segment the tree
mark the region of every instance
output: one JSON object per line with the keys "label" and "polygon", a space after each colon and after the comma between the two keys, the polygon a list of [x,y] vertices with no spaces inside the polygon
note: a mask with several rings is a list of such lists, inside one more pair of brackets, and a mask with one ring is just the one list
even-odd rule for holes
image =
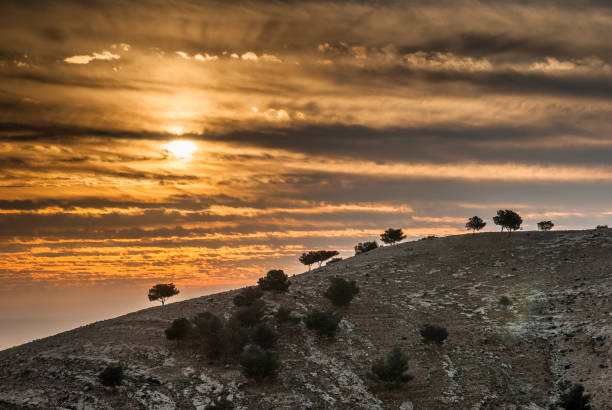
{"label": "tree", "polygon": [[386,244],[390,244],[393,245],[397,242],[399,242],[406,238],[406,236],[403,232],[401,228],[397,229],[389,228],[387,230],[383,232],[380,236],[382,242]]}
{"label": "tree", "polygon": [[165,305],[165,301],[169,298],[175,295],[179,294],[179,291],[172,282],[168,284],[157,284],[149,289],[148,297],[150,301],[154,301],[159,300],[162,304],[162,306]]}
{"label": "tree", "polygon": [[374,362],[368,375],[369,378],[389,388],[399,388],[414,378],[408,371],[409,369],[408,360],[407,356],[403,353],[399,347],[394,347],[389,353],[385,359],[380,359]]}
{"label": "tree", "polygon": [[379,247],[376,241],[368,241],[370,242],[357,243],[359,244],[354,247],[355,251],[355,255],[357,255],[368,252]]}
{"label": "tree", "polygon": [[307,328],[312,330],[316,330],[318,335],[323,336],[330,336],[330,337],[334,335],[340,321],[341,321],[341,317],[331,312],[323,311],[317,310],[319,309],[315,309],[309,313],[304,320]]}
{"label": "tree", "polygon": [[554,226],[554,223],[551,221],[541,221],[537,223],[538,229],[543,231],[547,231],[551,230]]}
{"label": "tree", "polygon": [[108,365],[98,376],[98,377],[104,386],[113,387],[121,384],[124,376],[123,369],[121,365]]}
{"label": "tree", "polygon": [[355,295],[359,294],[359,289],[357,286],[355,281],[346,281],[345,279],[337,277],[331,278],[331,284],[323,295],[327,298],[336,306],[348,306],[351,301]]}
{"label": "tree", "polygon": [[474,235],[476,231],[479,231],[486,226],[486,222],[484,222],[481,218],[477,216],[472,216],[474,217],[469,218],[466,224],[465,225],[466,229],[474,231],[473,232]]}
{"label": "tree", "polygon": [[252,339],[253,343],[265,349],[268,349],[274,346],[278,337],[276,333],[272,327],[265,323],[262,323],[256,327],[252,335]]}
{"label": "tree", "polygon": [[519,229],[523,221],[519,214],[511,210],[498,210],[497,215],[493,217],[494,224],[501,226],[502,232],[504,228],[509,232]]}
{"label": "tree", "polygon": [[168,340],[180,339],[184,339],[188,335],[192,329],[192,324],[188,319],[184,318],[174,319],[170,327],[165,330],[165,335]]}
{"label": "tree", "polygon": [[258,299],[248,306],[244,306],[237,310],[233,317],[236,320],[243,326],[247,327],[251,327],[257,325],[261,320],[264,315],[264,311],[266,306],[264,300]]}
{"label": "tree", "polygon": [[223,345],[221,335],[221,329],[223,328],[224,324],[222,320],[211,312],[206,311],[197,315],[193,320],[194,328],[194,333],[202,345],[207,356],[212,357],[217,357],[223,350]]}
{"label": "tree", "polygon": [[270,270],[265,277],[259,278],[258,283],[260,289],[266,291],[270,290],[278,292],[284,292],[288,290],[290,283],[287,276],[283,270]]}
{"label": "tree", "polygon": [[276,353],[267,351],[257,345],[248,345],[245,349],[242,355],[241,364],[243,367],[243,371],[246,376],[255,379],[256,381],[260,381],[266,378],[273,378],[275,377],[280,364]]}
{"label": "tree", "polygon": [[443,326],[429,324],[425,324],[420,330],[421,335],[423,343],[431,343],[442,344],[448,336],[448,331]]}
{"label": "tree", "polygon": [[589,404],[590,399],[590,395],[584,395],[584,387],[580,384],[575,384],[570,390],[562,394],[559,401],[559,405],[566,410],[589,410],[592,408]]}
{"label": "tree", "polygon": [[254,301],[262,297],[264,292],[258,287],[254,286],[250,286],[242,289],[239,294],[235,296],[233,300],[234,304],[239,307],[251,305]]}
{"label": "tree", "polygon": [[335,256],[339,255],[339,252],[334,250],[332,251],[320,250],[316,252],[317,258],[316,262],[320,263],[318,264],[320,268],[322,263],[323,262]]}
{"label": "tree", "polygon": [[313,251],[308,251],[310,252],[304,253],[299,257],[299,261],[303,264],[308,266],[310,272],[311,269],[312,264],[317,262],[318,260],[318,256],[317,252]]}

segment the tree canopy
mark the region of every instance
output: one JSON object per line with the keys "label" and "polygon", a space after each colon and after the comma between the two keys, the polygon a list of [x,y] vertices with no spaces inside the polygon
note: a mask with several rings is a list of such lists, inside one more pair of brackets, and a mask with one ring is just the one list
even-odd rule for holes
{"label": "tree canopy", "polygon": [[278,292],[283,292],[287,291],[290,285],[290,280],[289,282],[288,277],[283,270],[270,270],[265,277],[259,278],[258,283],[260,289],[264,291],[272,290]]}
{"label": "tree canopy", "polygon": [[179,291],[173,283],[166,284],[157,284],[149,289],[148,297],[149,301],[154,301],[159,300],[162,304],[162,306],[165,305],[165,301],[169,298],[175,295],[179,294]]}
{"label": "tree canopy", "polygon": [[498,210],[497,215],[493,217],[494,224],[501,226],[502,231],[505,229],[509,232],[516,230],[520,228],[523,221],[519,214],[511,210]]}
{"label": "tree canopy", "polygon": [[396,243],[401,241],[406,238],[406,236],[403,232],[401,228],[396,229],[392,228],[388,228],[387,230],[383,232],[380,236],[382,242],[386,244],[390,244],[392,245]]}
{"label": "tree canopy", "polygon": [[370,241],[368,242],[359,243],[354,247],[355,253],[355,255],[357,255],[368,252],[379,247],[376,241]]}
{"label": "tree canopy", "polygon": [[481,218],[477,216],[472,216],[474,217],[469,218],[466,224],[465,225],[466,229],[471,230],[472,230],[474,234],[476,231],[479,231],[486,226],[486,222],[484,222]]}
{"label": "tree canopy", "polygon": [[554,226],[554,223],[551,221],[541,221],[537,223],[538,229],[543,231],[547,231],[551,230]]}
{"label": "tree canopy", "polygon": [[316,251],[311,251],[304,253],[300,256],[299,261],[303,264],[308,266],[310,272],[311,265],[315,263],[319,263],[319,268],[323,262],[339,254],[339,252],[334,250],[329,251],[327,250],[320,250]]}

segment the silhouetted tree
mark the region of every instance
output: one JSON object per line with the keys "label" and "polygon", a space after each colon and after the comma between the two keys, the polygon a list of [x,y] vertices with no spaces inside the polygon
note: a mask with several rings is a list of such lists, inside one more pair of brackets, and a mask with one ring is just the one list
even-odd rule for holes
{"label": "silhouetted tree", "polygon": [[279,363],[277,354],[273,352],[267,351],[257,345],[248,345],[245,349],[242,355],[241,364],[243,367],[243,371],[246,376],[255,379],[256,381],[260,381],[266,378],[274,378],[280,365]]}
{"label": "silhouetted tree", "polygon": [[543,231],[547,231],[551,230],[554,226],[554,223],[551,221],[541,221],[537,223],[538,229]]}
{"label": "silhouetted tree", "polygon": [[570,390],[560,395],[559,405],[566,410],[591,410],[591,406],[589,404],[590,399],[590,395],[584,395],[584,387],[580,384],[575,384]]}
{"label": "silhouetted tree", "polygon": [[121,365],[108,365],[98,376],[98,377],[103,385],[106,386],[113,387],[121,384],[124,376],[123,369]]}
{"label": "silhouetted tree", "polygon": [[317,266],[321,267],[322,263],[323,262],[339,254],[339,252],[334,250],[333,251],[321,250],[320,250],[315,253],[318,255],[317,262],[320,264]]}
{"label": "silhouetted tree", "polygon": [[351,301],[355,295],[359,294],[359,289],[357,286],[355,281],[348,281],[342,278],[334,277],[331,281],[330,285],[324,294],[324,296],[330,300],[335,306],[348,306]]}
{"label": "silhouetted tree", "polygon": [[158,300],[164,305],[166,300],[171,297],[175,295],[179,294],[179,291],[172,282],[168,284],[157,284],[149,289],[148,297],[150,301]]}
{"label": "silhouetted tree", "polygon": [[401,228],[397,229],[392,228],[388,228],[387,230],[383,232],[380,236],[382,242],[386,244],[390,244],[393,245],[397,242],[399,242],[406,238],[406,236],[403,232]]}
{"label": "silhouetted tree", "polygon": [[251,286],[245,288],[241,290],[239,294],[234,297],[233,301],[235,305],[239,307],[251,305],[254,301],[262,297],[263,293],[259,287],[255,286]]}
{"label": "silhouetted tree", "polygon": [[311,268],[311,265],[317,262],[318,260],[319,255],[314,251],[310,251],[306,253],[304,253],[299,257],[299,261],[303,264],[308,266],[310,272]]}
{"label": "silhouetted tree", "polygon": [[341,317],[331,312],[322,311],[315,309],[309,313],[304,320],[307,328],[316,331],[318,335],[325,336],[333,336],[338,327],[339,322],[341,321]]}
{"label": "silhouetted tree", "polygon": [[268,291],[270,290],[278,292],[284,292],[288,290],[290,283],[286,274],[281,270],[270,270],[265,277],[259,278],[258,283],[261,290]]}
{"label": "silhouetted tree", "polygon": [[486,222],[484,222],[481,218],[477,216],[472,216],[474,217],[469,218],[466,224],[465,225],[466,229],[471,230],[472,230],[475,235],[475,231],[479,231],[486,226]]}
{"label": "silhouetted tree", "polygon": [[190,321],[186,318],[174,319],[170,327],[165,330],[165,335],[168,340],[180,339],[184,339],[188,335],[192,329],[192,325]]}
{"label": "silhouetted tree", "polygon": [[356,255],[368,252],[379,247],[376,241],[370,241],[368,242],[359,243],[354,247],[355,251],[355,255]]}
{"label": "silhouetted tree", "polygon": [[448,331],[444,327],[437,325],[433,324],[425,324],[420,330],[421,335],[423,343],[431,343],[442,344],[448,336]]}
{"label": "silhouetted tree", "polygon": [[407,356],[403,353],[399,347],[394,347],[389,353],[385,359],[379,359],[375,362],[374,362],[368,375],[369,378],[389,388],[400,388],[415,377],[408,372],[409,368]]}
{"label": "silhouetted tree", "polygon": [[501,226],[502,232],[504,228],[509,232],[519,229],[523,221],[519,214],[511,210],[498,210],[497,215],[493,217],[494,224]]}

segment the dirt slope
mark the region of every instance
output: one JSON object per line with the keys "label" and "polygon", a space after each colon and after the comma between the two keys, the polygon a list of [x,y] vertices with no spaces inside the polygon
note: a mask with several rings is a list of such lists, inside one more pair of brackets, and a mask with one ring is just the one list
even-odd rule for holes
{"label": "dirt slope", "polygon": [[[209,310],[228,316],[233,310],[232,291],[152,308],[77,329],[0,352],[0,408],[137,409],[202,409],[222,391],[229,392],[236,408],[247,409],[332,409],[547,409],[568,382],[581,382],[593,397],[594,409],[612,409],[611,339],[612,335],[612,230],[591,231],[492,233],[425,240],[382,248],[293,278],[288,294],[265,294],[270,314],[282,303],[304,315],[311,308],[329,306],[322,294],[333,275],[356,280],[361,291],[344,314],[337,337],[332,341],[319,338],[302,325],[278,328],[280,338],[276,349],[283,363],[277,381],[257,384],[242,376],[239,363],[211,362],[197,351],[166,340],[163,332],[171,320]],[[409,355],[413,380],[402,390],[386,391],[369,382],[364,375],[373,361],[396,345]],[[95,376],[109,363],[120,362],[125,366],[127,380],[116,390],[102,387]],[[425,323],[443,324],[449,331],[449,339],[440,347],[421,344],[418,329]],[[505,294],[515,303],[503,309],[498,300]]]}

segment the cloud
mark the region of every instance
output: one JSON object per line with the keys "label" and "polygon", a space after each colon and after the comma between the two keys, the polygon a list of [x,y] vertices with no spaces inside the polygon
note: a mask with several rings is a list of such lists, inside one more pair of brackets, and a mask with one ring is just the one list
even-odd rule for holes
{"label": "cloud", "polygon": [[249,51],[241,55],[241,59],[244,60],[258,61],[258,57],[256,53]]}
{"label": "cloud", "polygon": [[94,52],[93,54],[89,55],[76,55],[69,57],[65,58],[64,61],[70,64],[88,64],[95,60],[101,60],[105,61],[114,60],[120,59],[120,55],[111,53],[110,51],[103,51],[102,53],[98,53]]}

